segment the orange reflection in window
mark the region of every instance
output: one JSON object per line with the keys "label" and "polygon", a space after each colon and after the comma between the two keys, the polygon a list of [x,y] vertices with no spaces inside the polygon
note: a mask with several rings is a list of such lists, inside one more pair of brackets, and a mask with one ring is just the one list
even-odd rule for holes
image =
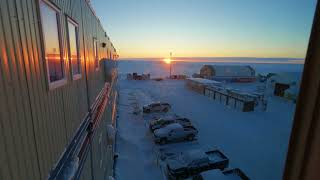
{"label": "orange reflection in window", "polygon": [[48,74],[50,81],[51,82],[52,82],[63,79],[64,78],[63,65],[63,60],[61,57],[59,40],[58,23],[58,18],[57,20],[58,15],[57,11],[52,8],[44,2],[42,0],[40,3],[40,8],[42,23],[42,27],[44,39],[45,50],[45,54],[48,70]]}

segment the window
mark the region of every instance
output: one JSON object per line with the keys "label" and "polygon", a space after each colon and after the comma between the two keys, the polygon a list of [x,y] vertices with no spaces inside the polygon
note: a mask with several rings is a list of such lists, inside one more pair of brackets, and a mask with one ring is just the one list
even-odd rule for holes
{"label": "window", "polygon": [[94,65],[96,70],[100,69],[99,68],[99,65],[98,52],[97,40],[94,38],[93,43],[94,57]]}
{"label": "window", "polygon": [[64,79],[65,75],[64,70],[64,62],[62,57],[61,56],[60,42],[59,29],[59,25],[58,27],[59,21],[58,19],[59,15],[59,10],[52,5],[50,5],[43,1],[40,1],[40,9],[43,35],[44,45],[45,57],[49,82],[50,83],[56,82]]}
{"label": "window", "polygon": [[69,50],[69,59],[71,66],[71,70],[73,78],[80,78],[81,76],[81,62],[79,56],[78,36],[78,28],[76,23],[69,18],[68,19],[68,26]]}

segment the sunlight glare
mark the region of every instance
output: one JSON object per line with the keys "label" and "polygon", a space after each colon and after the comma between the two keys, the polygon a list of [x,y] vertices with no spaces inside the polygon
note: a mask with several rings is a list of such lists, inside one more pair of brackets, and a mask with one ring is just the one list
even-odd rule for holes
{"label": "sunlight glare", "polygon": [[169,58],[165,59],[164,58],[164,62],[167,64],[170,64],[171,63],[171,59]]}

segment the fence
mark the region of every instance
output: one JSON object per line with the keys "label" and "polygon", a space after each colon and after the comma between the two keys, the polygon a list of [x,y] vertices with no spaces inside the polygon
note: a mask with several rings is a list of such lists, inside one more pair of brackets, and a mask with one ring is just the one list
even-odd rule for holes
{"label": "fence", "polygon": [[240,109],[243,112],[247,112],[254,111],[255,104],[255,100],[253,99],[242,98],[235,93],[230,93],[222,91],[219,91],[218,89],[211,87],[205,87],[204,90],[204,95],[207,96],[224,104],[227,106],[232,107],[236,109]]}

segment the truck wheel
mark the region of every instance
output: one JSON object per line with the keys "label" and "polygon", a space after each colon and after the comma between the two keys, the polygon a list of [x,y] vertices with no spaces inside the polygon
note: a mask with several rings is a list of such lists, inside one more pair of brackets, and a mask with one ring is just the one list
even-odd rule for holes
{"label": "truck wheel", "polygon": [[167,108],[168,107],[164,108],[164,110],[162,111],[167,112],[170,110]]}
{"label": "truck wheel", "polygon": [[150,109],[148,109],[144,111],[146,112],[144,113],[150,113],[151,112]]}

